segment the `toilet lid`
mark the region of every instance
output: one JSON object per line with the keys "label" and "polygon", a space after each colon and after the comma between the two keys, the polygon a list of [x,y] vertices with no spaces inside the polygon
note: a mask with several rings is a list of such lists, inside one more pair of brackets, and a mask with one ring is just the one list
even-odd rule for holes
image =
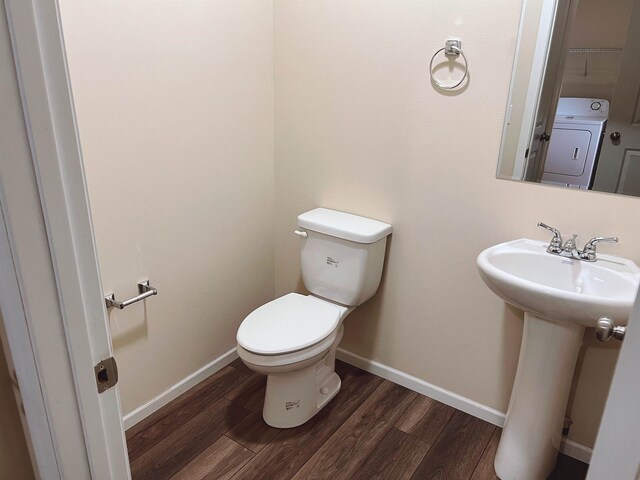
{"label": "toilet lid", "polygon": [[296,351],[316,344],[331,334],[336,328],[340,320],[341,310],[338,306],[311,296],[307,296],[291,293],[274,300],[260,307],[247,316],[238,329],[237,338],[238,343],[245,349],[258,354],[273,355]]}

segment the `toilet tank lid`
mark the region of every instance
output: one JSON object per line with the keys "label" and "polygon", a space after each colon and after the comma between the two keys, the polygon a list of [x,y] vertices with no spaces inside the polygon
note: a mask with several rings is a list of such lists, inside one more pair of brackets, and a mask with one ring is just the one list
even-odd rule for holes
{"label": "toilet tank lid", "polygon": [[354,242],[367,244],[375,242],[389,235],[392,231],[392,226],[386,223],[361,216],[324,208],[318,208],[304,213],[298,216],[298,225],[303,228],[316,232],[321,233]]}

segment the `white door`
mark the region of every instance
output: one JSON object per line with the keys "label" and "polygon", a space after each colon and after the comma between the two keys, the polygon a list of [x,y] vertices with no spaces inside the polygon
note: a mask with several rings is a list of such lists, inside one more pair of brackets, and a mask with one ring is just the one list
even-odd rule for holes
{"label": "white door", "polygon": [[542,178],[548,147],[548,142],[551,137],[554,120],[561,89],[568,41],[578,2],[574,0],[558,0],[552,32],[548,48],[548,53],[543,82],[541,88],[531,141],[527,153],[526,167],[524,180],[539,182]]}
{"label": "white door", "polygon": [[[542,93],[545,83],[552,75],[548,67],[550,53],[554,50],[552,46],[558,41],[558,25],[566,20],[565,15],[565,8],[568,4],[568,0],[559,3],[555,0],[524,0],[518,43],[509,101],[507,125],[511,125],[511,109],[519,110],[518,103],[524,101],[521,113],[516,116],[521,119],[515,122],[514,127],[518,126],[518,138],[512,174],[513,179],[524,180],[530,167],[537,164],[537,159],[541,148],[540,136],[542,132],[539,115],[541,104],[546,104],[549,98],[545,99]],[[524,71],[528,67],[522,67],[519,63],[522,59],[525,65],[532,54],[528,83],[521,86],[516,83],[516,76],[525,75]],[[535,34],[535,45],[533,53],[528,52],[526,46],[532,42],[532,34]],[[537,33],[527,31],[524,27],[533,24],[538,24]],[[524,60],[519,57],[524,54]],[[543,106],[545,112],[549,109]],[[525,90],[524,97],[521,90]],[[502,157],[506,152],[501,152]]]}
{"label": "white door", "polygon": [[640,364],[640,293],[639,293],[621,350],[604,413],[596,440],[589,470],[587,480],[603,480],[607,479],[624,480],[636,480],[640,473],[640,376],[637,369]]}
{"label": "white door", "polygon": [[599,191],[614,192],[633,195],[640,195],[640,1],[636,0],[633,7],[618,79],[611,104],[607,129],[599,159],[594,185],[594,189]]}
{"label": "white door", "polygon": [[[27,406],[36,404],[23,395],[30,431],[34,416],[44,420],[45,426],[39,431],[31,431],[31,436],[46,435],[50,438],[49,446],[33,441],[34,448],[40,448],[55,459],[46,466],[40,461],[37,466],[39,478],[127,480],[130,476],[117,386],[101,391],[93,368],[112,355],[112,351],[94,241],[84,175],[56,2],[35,0],[4,0],[4,10],[0,12],[0,55],[4,80],[0,86],[3,102],[3,120],[14,119],[3,124],[3,155],[0,159],[0,204],[5,235],[0,235],[1,244],[0,298],[4,317],[13,319],[12,328],[24,319],[29,335],[21,335],[13,328],[6,332],[16,369],[30,359],[37,367],[22,375],[18,371],[18,381],[39,386],[40,413]],[[6,295],[11,287],[21,301],[12,306]],[[15,133],[9,137],[7,128],[13,128]]]}

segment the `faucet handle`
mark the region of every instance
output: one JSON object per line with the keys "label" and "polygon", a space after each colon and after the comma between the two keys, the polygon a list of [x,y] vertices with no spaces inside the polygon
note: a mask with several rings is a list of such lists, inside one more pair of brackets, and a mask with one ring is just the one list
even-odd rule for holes
{"label": "faucet handle", "polygon": [[618,237],[594,237],[586,243],[582,254],[584,259],[590,261],[596,261],[596,250],[597,244],[601,242],[614,243],[618,243]]}
{"label": "faucet handle", "polygon": [[549,246],[548,251],[557,248],[562,248],[562,244],[563,242],[561,234],[557,229],[541,222],[540,221],[537,225],[550,231],[553,233],[553,237],[551,241]]}

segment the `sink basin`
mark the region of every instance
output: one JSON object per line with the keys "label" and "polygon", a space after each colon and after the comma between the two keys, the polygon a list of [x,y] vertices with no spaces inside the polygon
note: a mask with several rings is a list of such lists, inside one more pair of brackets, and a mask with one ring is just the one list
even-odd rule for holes
{"label": "sink basin", "polygon": [[523,310],[554,321],[575,322],[587,327],[594,327],[598,319],[604,316],[612,318],[616,324],[625,325],[633,307],[640,280],[640,268],[632,261],[617,257],[598,254],[597,262],[585,262],[546,253],[547,243],[526,239],[520,239],[491,247],[481,253],[477,260],[481,277],[493,292],[507,302]]}
{"label": "sink basin", "polygon": [[553,469],[562,438],[562,428],[574,370],[586,327],[594,327],[599,317],[608,316],[618,324],[627,324],[640,282],[640,268],[632,261],[617,257],[598,254],[596,262],[586,262],[546,253],[547,243],[526,239],[520,239],[490,247],[478,256],[477,263],[481,277],[490,289],[506,302],[524,311],[524,328],[516,376],[494,465],[498,477],[504,479],[534,480],[547,478]]}

